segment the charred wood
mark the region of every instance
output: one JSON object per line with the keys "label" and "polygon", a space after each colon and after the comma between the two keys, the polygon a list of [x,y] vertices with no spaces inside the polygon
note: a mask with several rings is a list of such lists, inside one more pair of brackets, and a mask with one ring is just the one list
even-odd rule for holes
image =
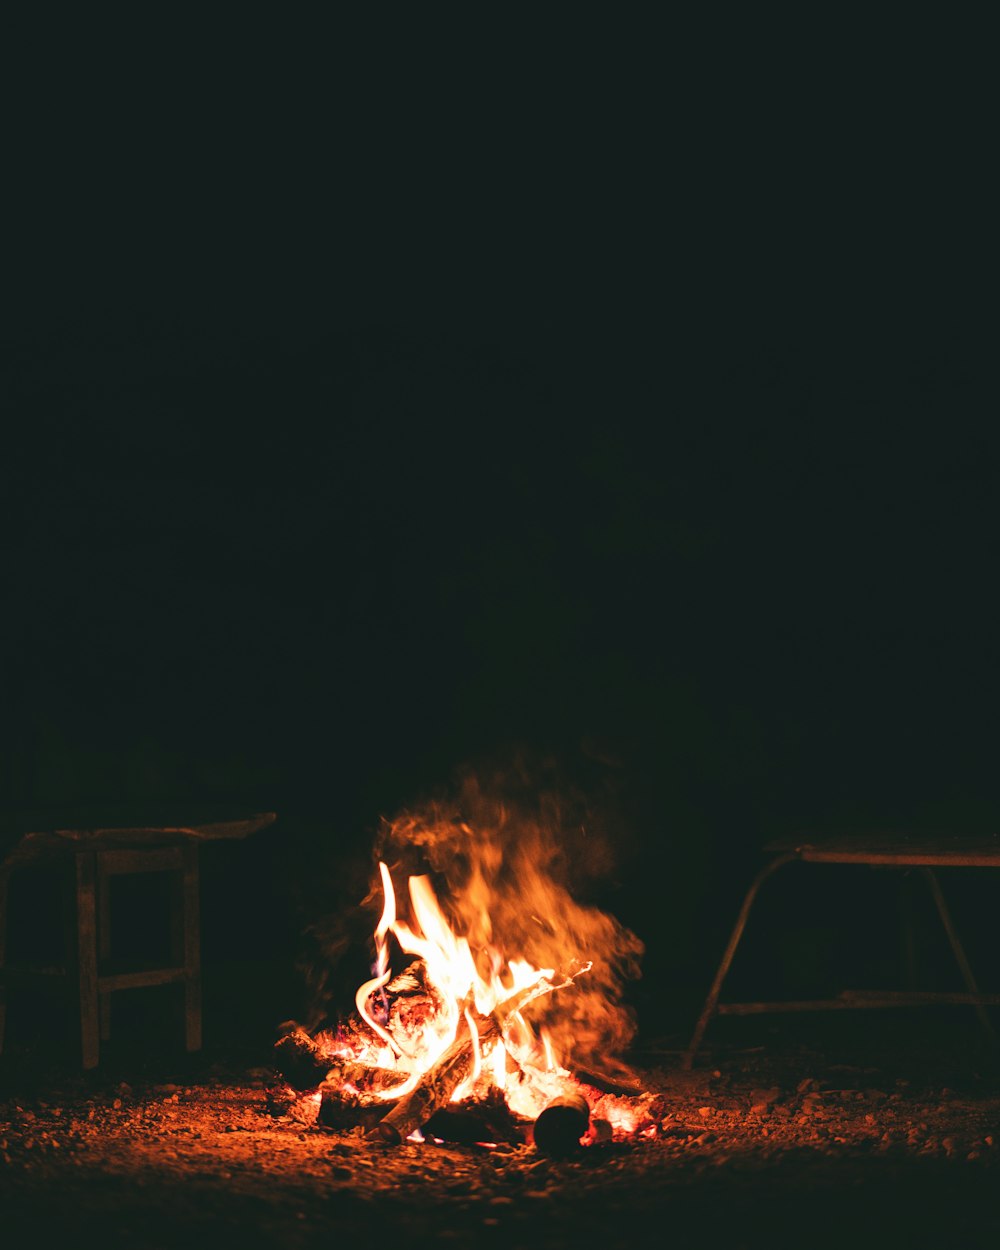
{"label": "charred wood", "polygon": [[461,1144],[492,1143],[519,1143],[524,1141],[528,1124],[515,1117],[508,1106],[501,1092],[494,1088],[483,1098],[466,1100],[457,1104],[450,1104],[434,1113],[422,1127],[423,1133],[446,1142]]}
{"label": "charred wood", "polygon": [[[463,1022],[454,1041],[423,1075],[413,1089],[396,1102],[391,1111],[368,1134],[391,1144],[398,1144],[449,1103],[454,1093],[474,1069],[477,1045],[484,1050],[492,1042],[499,1042],[512,1018],[533,1000],[569,984],[569,979],[554,984],[544,978],[520,991],[487,1016],[474,1012],[474,1024],[479,1040],[474,1044],[471,1032]],[[473,1010],[471,993],[461,1005],[461,1015]]]}
{"label": "charred wood", "polygon": [[591,1086],[602,1093],[630,1097],[640,1096],[644,1091],[644,1087],[638,1079],[631,1079],[626,1076],[617,1077],[605,1072],[592,1068],[577,1067],[573,1073],[576,1080],[583,1084]]}
{"label": "charred wood", "polygon": [[275,1045],[275,1066],[287,1083],[295,1089],[302,1091],[312,1089],[321,1083],[336,1065],[336,1061],[312,1038],[300,1026],[292,1026]]}
{"label": "charred wood", "polygon": [[374,1127],[386,1112],[386,1102],[369,1093],[364,1093],[348,1088],[334,1081],[329,1081],[320,1086],[320,1101],[318,1113],[319,1123],[329,1128],[344,1130],[360,1126],[366,1130]]}
{"label": "charred wood", "polygon": [[533,1127],[533,1138],[536,1148],[543,1153],[555,1156],[570,1154],[580,1147],[582,1137],[587,1134],[590,1126],[590,1109],[586,1099],[581,1094],[568,1094],[552,1100],[537,1117]]}
{"label": "charred wood", "polygon": [[[463,1022],[458,1037],[423,1075],[413,1090],[398,1100],[389,1112],[373,1130],[372,1134],[391,1144],[397,1144],[428,1122],[433,1115],[448,1104],[455,1091],[473,1071],[475,1060],[475,1051],[470,1031]],[[487,1017],[479,1016],[477,1021],[479,1044],[483,1045],[500,1037],[500,1024],[492,1015]]]}

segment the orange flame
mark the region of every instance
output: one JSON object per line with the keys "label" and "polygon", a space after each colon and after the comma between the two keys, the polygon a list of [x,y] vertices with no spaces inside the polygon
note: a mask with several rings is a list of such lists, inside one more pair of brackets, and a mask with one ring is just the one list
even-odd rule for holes
{"label": "orange flame", "polygon": [[[491,972],[488,978],[480,975],[468,939],[456,935],[444,915],[427,876],[410,876],[408,889],[415,927],[397,918],[395,892],[388,866],[381,860],[379,866],[384,896],[383,912],[375,932],[376,975],[359,987],[356,996],[357,1010],[376,1036],[391,1050],[394,1062],[389,1064],[383,1048],[377,1048],[374,1059],[378,1066],[392,1066],[408,1077],[397,1086],[378,1092],[377,1097],[392,1101],[408,1093],[455,1039],[460,1027],[468,1027],[473,1047],[473,1070],[452,1095],[455,1102],[469,1095],[487,1070],[484,1062],[496,1048],[502,1051],[487,1073],[506,1070],[503,1051],[490,1042],[484,1050],[471,1008],[465,1005],[471,999],[478,1013],[484,1017],[523,991],[551,983],[555,975],[552,968],[538,969],[523,960],[511,959],[506,966],[495,952],[490,960]],[[391,976],[388,935],[392,933],[402,951],[421,960],[426,982],[435,992],[442,1006],[404,1044],[375,1019],[369,1007],[372,996],[389,984]],[[535,1037],[519,1012],[514,1014],[509,1045],[530,1053]],[[546,1042],[549,1069],[555,1065],[550,1042]]]}
{"label": "orange flame", "polygon": [[[373,976],[357,989],[355,1005],[371,1036],[357,1035],[350,1045],[354,1061],[394,1073],[400,1079],[390,1088],[371,1088],[370,1095],[390,1102],[407,1094],[466,1029],[472,1045],[472,1065],[452,1097],[454,1102],[498,1088],[514,1114],[534,1118],[548,1102],[574,1086],[565,1062],[615,1054],[631,1037],[631,1020],[621,1001],[622,980],[637,973],[642,942],[608,914],[576,902],[566,885],[567,872],[582,862],[594,873],[606,872],[607,860],[584,842],[567,855],[565,827],[489,797],[474,778],[467,778],[459,806],[436,806],[419,815],[405,815],[385,828],[385,848],[393,857],[419,851],[433,871],[447,874],[448,890],[442,905],[427,874],[410,875],[399,901],[386,856],[378,862],[384,904],[375,931]],[[392,980],[391,951],[410,957],[405,973]],[[476,1022],[489,1015],[499,1027],[481,1038]],[[532,1023],[525,1014],[530,1002],[554,989],[560,991],[531,1008]],[[615,1108],[606,1117],[624,1124],[626,1108]]]}

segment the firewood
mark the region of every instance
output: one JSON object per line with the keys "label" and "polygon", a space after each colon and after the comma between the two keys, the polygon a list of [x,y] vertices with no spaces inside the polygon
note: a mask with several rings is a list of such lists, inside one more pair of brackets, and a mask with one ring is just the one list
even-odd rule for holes
{"label": "firewood", "polygon": [[337,1080],[324,1082],[320,1087],[321,1100],[318,1115],[319,1122],[329,1128],[344,1130],[356,1127],[371,1129],[385,1114],[386,1103],[369,1093],[363,1093],[344,1086]]}
{"label": "firewood", "polygon": [[293,1024],[275,1045],[275,1066],[290,1086],[300,1091],[316,1088],[337,1064],[301,1027]]}
{"label": "firewood", "polygon": [[[434,1113],[447,1105],[454,1092],[471,1073],[474,1067],[475,1051],[470,1031],[463,1023],[452,1043],[431,1067],[425,1072],[412,1090],[397,1101],[391,1110],[368,1135],[396,1145],[426,1123]],[[502,1004],[487,1016],[474,1013],[480,1048],[501,1037],[508,1023],[515,1014],[536,998],[569,984],[569,979],[554,983],[541,977],[536,983],[523,989]],[[471,1008],[471,993],[460,1006],[461,1015]]]}
{"label": "firewood", "polygon": [[[447,1104],[455,1091],[473,1070],[475,1055],[471,1034],[463,1020],[455,1040],[423,1075],[414,1088],[396,1102],[386,1116],[376,1125],[371,1134],[391,1144],[397,1144],[409,1136],[415,1129],[420,1128],[439,1110]],[[476,1021],[480,1046],[500,1036],[500,1024],[492,1014],[488,1017],[478,1016]]]}
{"label": "firewood", "polygon": [[487,1143],[510,1143],[523,1142],[528,1124],[514,1116],[500,1091],[494,1087],[484,1097],[466,1099],[459,1103],[451,1103],[435,1112],[421,1128],[426,1135],[451,1143],[464,1144]]}
{"label": "firewood", "polygon": [[581,1139],[588,1131],[590,1124],[590,1107],[582,1095],[573,1093],[561,1096],[551,1101],[538,1116],[533,1127],[533,1138],[536,1148],[543,1153],[554,1156],[567,1155],[579,1148]]}
{"label": "firewood", "polygon": [[588,1085],[606,1094],[635,1097],[641,1095],[644,1091],[644,1085],[637,1078],[619,1077],[591,1068],[576,1067],[573,1072],[575,1079],[582,1084]]}

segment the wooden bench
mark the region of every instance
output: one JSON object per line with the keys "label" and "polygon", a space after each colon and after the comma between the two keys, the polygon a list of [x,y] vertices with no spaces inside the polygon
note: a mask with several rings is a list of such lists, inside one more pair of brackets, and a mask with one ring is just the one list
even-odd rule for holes
{"label": "wooden bench", "polygon": [[[717,1015],[744,1015],[776,1012],[946,1005],[973,1005],[990,1037],[996,1037],[985,1007],[1000,1005],[1000,995],[983,993],[979,990],[933,869],[938,868],[1000,868],[1000,837],[959,840],[936,838],[841,837],[832,839],[770,842],[763,849],[773,856],[752,882],[747,892],[683,1060],[684,1068],[691,1068],[711,1019]],[[786,865],[796,863],[883,866],[902,869],[917,868],[926,881],[965,986],[965,992],[885,991],[846,991],[834,998],[791,1001],[720,1002],[721,992],[759,890],[764,882]]]}
{"label": "wooden bench", "polygon": [[[101,1041],[111,1038],[111,995],[118,990],[177,983],[183,985],[185,1046],[188,1051],[200,1050],[202,1042],[199,878],[199,848],[203,842],[224,839],[242,839],[274,822],[275,813],[263,813],[242,820],[190,826],[69,829],[24,833],[0,864],[0,1054],[3,1048],[7,985],[26,978],[60,976],[69,981],[78,999],[82,1067],[91,1069],[99,1063]],[[20,867],[70,862],[72,871],[70,934],[65,960],[57,964],[11,964],[6,959],[9,881]],[[111,953],[110,881],[117,875],[170,872],[170,956],[168,965],[114,969],[108,964]]]}

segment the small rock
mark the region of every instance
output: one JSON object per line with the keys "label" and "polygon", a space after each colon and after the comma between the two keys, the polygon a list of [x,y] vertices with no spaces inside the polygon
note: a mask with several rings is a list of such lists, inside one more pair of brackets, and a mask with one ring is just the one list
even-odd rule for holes
{"label": "small rock", "polygon": [[708,1106],[703,1106],[698,1109],[698,1115],[703,1118],[707,1118],[711,1117],[713,1113],[713,1109]]}
{"label": "small rock", "polygon": [[778,1087],[771,1087],[767,1089],[761,1089],[751,1090],[750,1096],[752,1104],[767,1107],[778,1101],[781,1091]]}

